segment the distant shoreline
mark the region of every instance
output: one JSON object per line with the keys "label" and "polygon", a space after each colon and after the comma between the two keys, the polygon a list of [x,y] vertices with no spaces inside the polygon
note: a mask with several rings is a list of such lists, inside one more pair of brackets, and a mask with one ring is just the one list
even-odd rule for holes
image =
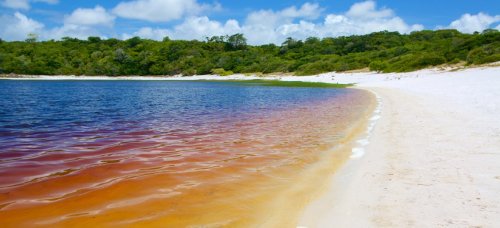
{"label": "distant shoreline", "polygon": [[[392,73],[380,73],[364,69],[341,72],[329,72],[315,75],[299,76],[288,73],[276,73],[264,74],[264,75],[256,73],[248,74],[232,74],[227,76],[213,75],[193,75],[189,76],[177,75],[146,75],[142,76],[136,75],[123,75],[117,76],[97,75],[93,76],[85,75],[37,75],[15,74],[0,74],[0,80],[135,80],[152,81],[156,80],[175,81],[208,80],[274,80],[280,80],[291,81],[292,77],[296,81],[301,81],[314,82],[307,78],[315,77],[334,76],[357,75],[403,75],[424,72],[448,72],[461,71],[475,69],[500,67],[500,62],[495,62],[489,64],[466,66],[458,66],[446,65],[419,70],[410,72]],[[326,81],[324,79],[320,82],[333,83],[339,83],[334,80]]]}

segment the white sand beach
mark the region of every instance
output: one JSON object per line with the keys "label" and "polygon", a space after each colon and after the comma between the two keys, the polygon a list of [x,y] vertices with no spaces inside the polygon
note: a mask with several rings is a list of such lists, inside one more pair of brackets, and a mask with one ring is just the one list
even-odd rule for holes
{"label": "white sand beach", "polygon": [[500,227],[500,67],[470,69],[454,72],[443,72],[427,70],[412,73],[379,75],[371,74],[335,75],[339,82],[357,82],[359,88],[370,90],[380,96],[381,108],[381,117],[368,139],[370,143],[364,147],[365,156],[350,161],[331,178],[327,193],[312,203],[305,211],[299,225],[307,227]]}

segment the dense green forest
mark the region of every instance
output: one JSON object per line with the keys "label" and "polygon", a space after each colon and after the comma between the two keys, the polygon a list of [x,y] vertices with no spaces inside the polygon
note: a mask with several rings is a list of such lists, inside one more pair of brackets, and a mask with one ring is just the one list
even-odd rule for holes
{"label": "dense green forest", "polygon": [[58,41],[52,40],[40,42],[33,36],[21,42],[7,42],[0,39],[0,73],[7,73],[43,75],[174,75],[179,74],[188,75],[213,73],[223,75],[233,73],[254,73],[293,72],[298,75],[308,75],[332,71],[345,71],[366,68],[381,72],[403,72],[416,70],[435,65],[460,63],[477,64],[500,61],[500,31],[489,29],[481,33],[464,34],[454,30],[420,31],[409,34],[400,34],[396,32],[379,32],[366,35],[319,39],[312,37],[303,41],[288,38],[280,46],[272,44],[257,46],[247,45],[245,37],[241,34],[211,37],[203,41],[171,40],[167,37],[160,41],[149,40],[136,37],[127,40],[109,39],[102,39],[98,37],[90,37],[86,40],[66,37]]}

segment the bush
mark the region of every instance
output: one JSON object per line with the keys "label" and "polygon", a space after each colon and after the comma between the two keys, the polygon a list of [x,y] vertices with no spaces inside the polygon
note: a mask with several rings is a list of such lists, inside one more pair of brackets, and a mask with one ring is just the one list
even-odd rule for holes
{"label": "bush", "polygon": [[497,42],[490,45],[486,45],[478,48],[476,48],[469,52],[468,56],[467,57],[467,63],[470,64],[482,64],[492,62],[500,61],[500,42]]}
{"label": "bush", "polygon": [[320,61],[318,62],[309,63],[304,65],[303,65],[297,70],[296,75],[302,76],[313,75],[325,72],[332,71],[334,71],[331,69],[335,68],[329,63],[324,61]]}
{"label": "bush", "polygon": [[369,65],[369,67],[370,71],[383,72],[387,67],[387,63],[379,60],[376,60],[372,62]]}
{"label": "bush", "polygon": [[413,71],[425,68],[430,66],[434,66],[446,63],[446,59],[442,56],[432,53],[413,53],[407,54],[402,56],[393,58],[388,61],[386,66],[381,70],[384,72],[406,72]]}
{"label": "bush", "polygon": [[228,76],[233,74],[235,73],[231,71],[227,71],[222,68],[215,68],[217,69],[212,69],[211,72],[212,74],[222,76]]}
{"label": "bush", "polygon": [[436,54],[430,54],[424,53],[424,54],[418,57],[412,64],[414,67],[421,68],[429,66],[434,66],[442,64],[446,62],[446,59],[442,56],[440,56]]}
{"label": "bush", "polygon": [[196,69],[190,68],[182,70],[182,75],[185,76],[189,76],[196,75],[197,73]]}

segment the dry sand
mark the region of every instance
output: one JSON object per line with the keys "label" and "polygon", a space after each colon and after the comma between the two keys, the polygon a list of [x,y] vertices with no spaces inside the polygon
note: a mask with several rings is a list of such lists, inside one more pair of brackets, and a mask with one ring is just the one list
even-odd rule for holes
{"label": "dry sand", "polygon": [[380,97],[381,107],[381,117],[368,139],[371,143],[364,147],[365,153],[363,157],[351,160],[337,173],[331,178],[328,192],[308,206],[300,222],[300,226],[311,227],[500,227],[500,68],[479,68],[453,72],[441,72],[429,70],[403,74],[378,75],[376,74],[336,75],[341,82],[350,81],[359,82],[358,87],[374,92]]}

